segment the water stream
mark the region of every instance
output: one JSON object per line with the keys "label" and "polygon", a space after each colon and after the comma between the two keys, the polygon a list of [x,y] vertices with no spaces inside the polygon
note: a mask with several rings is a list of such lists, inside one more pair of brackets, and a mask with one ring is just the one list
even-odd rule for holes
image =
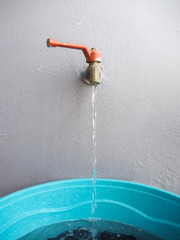
{"label": "water stream", "polygon": [[93,132],[92,136],[93,148],[93,154],[92,158],[93,166],[93,172],[92,177],[93,185],[92,200],[93,200],[91,212],[92,212],[93,215],[95,211],[96,206],[97,208],[96,201],[96,172],[97,154],[97,90],[96,86],[93,86],[92,89],[92,124]]}

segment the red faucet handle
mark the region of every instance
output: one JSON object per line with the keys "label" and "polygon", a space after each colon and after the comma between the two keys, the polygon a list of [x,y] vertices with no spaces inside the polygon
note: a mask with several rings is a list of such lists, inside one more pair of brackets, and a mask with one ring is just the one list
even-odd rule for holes
{"label": "red faucet handle", "polygon": [[51,39],[48,38],[47,41],[47,46],[50,47],[50,46],[53,47],[60,47],[76,49],[82,50],[85,56],[86,60],[86,62],[95,61],[101,62],[101,54],[94,48],[93,47],[90,51],[89,49],[86,45],[76,44],[71,43],[61,42]]}

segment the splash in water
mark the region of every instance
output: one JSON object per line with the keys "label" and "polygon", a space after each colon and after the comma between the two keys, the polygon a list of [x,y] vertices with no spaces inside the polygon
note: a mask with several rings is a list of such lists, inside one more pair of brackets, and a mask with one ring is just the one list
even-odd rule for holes
{"label": "splash in water", "polygon": [[96,86],[93,86],[92,95],[92,113],[93,133],[92,137],[93,143],[93,173],[92,177],[93,183],[93,190],[92,197],[93,201],[92,205],[92,209],[91,211],[93,215],[95,211],[96,206],[97,208],[96,201],[96,170],[97,156],[96,152],[97,144],[97,132],[96,128],[97,112],[97,91]]}

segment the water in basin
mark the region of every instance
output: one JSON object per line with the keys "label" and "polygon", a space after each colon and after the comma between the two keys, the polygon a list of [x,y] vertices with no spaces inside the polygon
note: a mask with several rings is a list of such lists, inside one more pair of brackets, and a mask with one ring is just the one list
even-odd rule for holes
{"label": "water in basin", "polygon": [[115,221],[110,221],[99,219],[95,219],[91,219],[83,220],[69,221],[58,223],[53,224],[43,227],[37,229],[33,231],[18,239],[19,240],[77,240],[123,240],[162,240],[161,238],[141,229]]}

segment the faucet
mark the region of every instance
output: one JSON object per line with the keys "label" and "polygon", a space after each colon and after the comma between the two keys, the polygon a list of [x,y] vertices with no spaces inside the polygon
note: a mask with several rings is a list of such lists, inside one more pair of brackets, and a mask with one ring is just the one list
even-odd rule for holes
{"label": "faucet", "polygon": [[52,39],[47,38],[47,47],[60,47],[77,49],[82,50],[86,59],[86,62],[89,63],[89,66],[88,66],[84,69],[82,74],[83,78],[83,79],[87,84],[96,86],[99,84],[100,84],[101,73],[101,69],[99,65],[99,64],[101,61],[101,55],[95,48],[91,48],[91,50],[85,45],[68,43],[64,42],[60,42]]}

